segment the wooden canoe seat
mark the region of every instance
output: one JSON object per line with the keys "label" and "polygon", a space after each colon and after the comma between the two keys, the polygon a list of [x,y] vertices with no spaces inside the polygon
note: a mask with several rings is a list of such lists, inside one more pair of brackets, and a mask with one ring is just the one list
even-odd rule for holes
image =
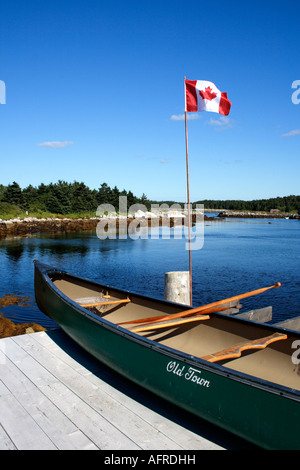
{"label": "wooden canoe seat", "polygon": [[283,340],[287,339],[287,335],[280,333],[274,333],[273,335],[266,337],[242,343],[232,346],[228,348],[212,354],[205,356],[201,358],[210,362],[215,362],[223,360],[231,359],[241,357],[242,351],[246,350],[255,349],[264,349],[270,344],[276,341]]}

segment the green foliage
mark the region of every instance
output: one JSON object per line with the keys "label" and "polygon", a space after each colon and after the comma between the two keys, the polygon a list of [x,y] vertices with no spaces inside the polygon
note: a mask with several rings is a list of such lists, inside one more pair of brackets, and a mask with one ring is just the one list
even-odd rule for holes
{"label": "green foliage", "polygon": [[7,220],[19,217],[23,215],[22,211],[18,206],[5,202],[0,201],[0,218],[6,220]]}
{"label": "green foliage", "polygon": [[[6,187],[0,184],[0,202],[6,203],[14,206],[11,217],[22,216],[37,214],[41,217],[51,214],[72,217],[76,214],[79,216],[95,216],[97,208],[100,204],[110,204],[119,210],[119,196],[127,196],[127,208],[136,203],[140,203],[150,207],[150,203],[144,193],[140,199],[131,192],[133,191],[120,190],[116,186],[112,188],[106,183],[102,183],[98,190],[92,190],[82,182],[69,183],[59,180],[58,183],[46,185],[42,182],[37,188],[30,185],[22,190],[18,183],[14,182]],[[0,207],[0,218],[7,218],[9,211],[2,204]]]}
{"label": "green foliage", "polygon": [[14,205],[21,206],[23,202],[22,191],[18,183],[14,182],[12,184],[7,186],[4,190],[2,196],[2,200],[3,202],[7,202]]}
{"label": "green foliage", "polygon": [[[123,189],[121,192],[116,186],[112,188],[104,181],[97,190],[92,190],[82,182],[69,183],[60,180],[56,183],[47,184],[41,183],[37,188],[30,185],[22,190],[17,181],[7,186],[0,184],[0,218],[5,219],[17,217],[24,217],[28,214],[33,217],[50,217],[54,215],[60,217],[66,216],[71,218],[78,217],[92,217],[96,215],[97,207],[102,204],[111,204],[117,211],[119,207],[119,196],[127,196],[127,211],[133,204],[143,204],[150,211],[152,203],[160,205],[164,203],[171,207],[175,201],[150,201],[144,193],[140,198],[134,195],[132,191]],[[203,200],[193,204],[204,204],[204,209],[222,209],[244,211],[264,211],[268,212],[272,209],[277,209],[283,212],[297,212],[300,207],[300,196],[291,195],[291,196],[249,201],[235,200]]]}
{"label": "green foliage", "polygon": [[266,199],[248,201],[238,200],[207,200],[197,201],[197,204],[204,204],[204,208],[215,209],[220,209],[242,211],[253,211],[270,212],[271,209],[277,209],[282,212],[292,212],[297,211],[300,207],[300,196],[290,195],[292,196],[281,197]]}

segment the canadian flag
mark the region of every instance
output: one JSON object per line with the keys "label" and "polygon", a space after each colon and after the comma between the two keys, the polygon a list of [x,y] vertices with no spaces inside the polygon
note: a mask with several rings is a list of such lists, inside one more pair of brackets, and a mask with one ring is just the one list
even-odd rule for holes
{"label": "canadian flag", "polygon": [[185,80],[185,110],[188,112],[196,112],[205,111],[216,112],[223,115],[228,115],[230,110],[231,104],[227,97],[227,93],[221,92],[219,90],[213,83],[209,81],[199,80],[193,81],[189,80]]}

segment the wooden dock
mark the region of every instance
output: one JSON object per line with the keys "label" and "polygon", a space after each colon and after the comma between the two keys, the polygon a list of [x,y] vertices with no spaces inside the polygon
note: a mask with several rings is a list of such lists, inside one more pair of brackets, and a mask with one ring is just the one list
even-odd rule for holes
{"label": "wooden dock", "polygon": [[0,450],[98,450],[158,450],[167,452],[171,450],[186,451],[192,450],[243,449],[252,448],[249,444],[181,410],[126,380],[94,359],[80,348],[60,330],[42,332],[0,339]]}

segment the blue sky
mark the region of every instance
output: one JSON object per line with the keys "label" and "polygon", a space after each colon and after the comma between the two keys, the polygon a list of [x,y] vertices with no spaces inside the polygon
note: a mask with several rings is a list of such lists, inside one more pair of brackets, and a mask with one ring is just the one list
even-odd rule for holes
{"label": "blue sky", "polygon": [[91,188],[97,188],[104,182],[122,189],[132,190],[138,197],[145,193],[149,199],[185,201],[186,195],[186,175],[184,114],[184,76],[191,80],[210,80],[222,91],[227,92],[232,105],[228,119],[216,113],[190,113],[188,122],[191,202],[203,199],[255,199],[299,194],[300,154],[300,104],[292,103],[293,81],[300,80],[299,57],[300,34],[299,29],[300,5],[298,0],[274,1],[264,0],[242,1],[186,2],[179,0],[152,1],[52,0],[1,1],[0,22],[0,78],[6,86],[6,103],[0,105],[0,129],[1,183],[5,185],[16,181],[23,187],[62,180],[83,182]]}

